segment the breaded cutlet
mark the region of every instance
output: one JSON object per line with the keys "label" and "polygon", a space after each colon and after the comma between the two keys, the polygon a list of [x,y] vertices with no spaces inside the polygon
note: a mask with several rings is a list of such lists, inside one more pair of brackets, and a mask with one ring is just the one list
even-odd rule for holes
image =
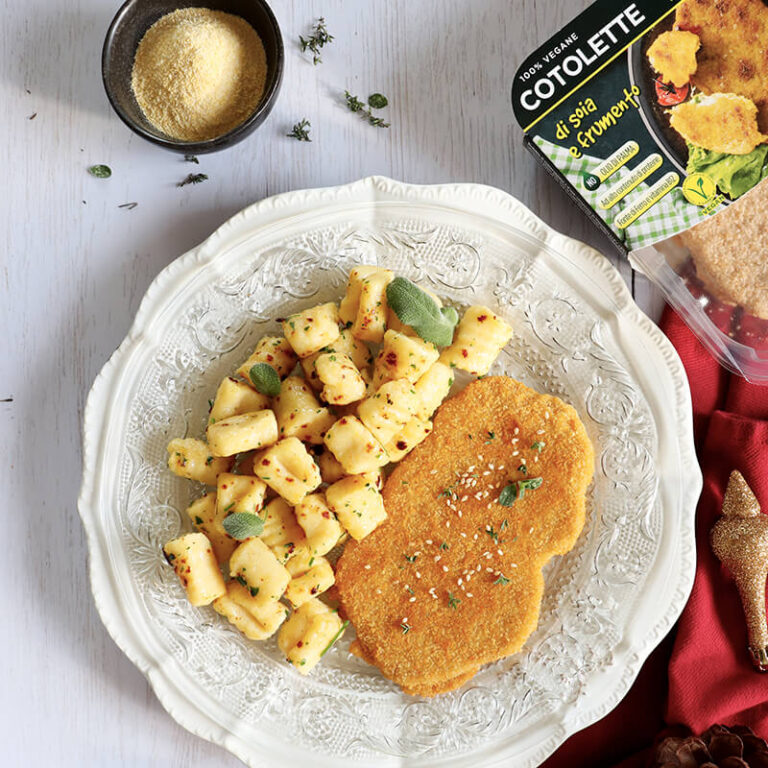
{"label": "breaded cutlet", "polygon": [[[348,544],[337,565],[336,580],[342,611],[357,630],[358,643],[353,651],[380,668],[383,674],[413,695],[431,696],[463,685],[481,666],[518,651],[536,626],[544,587],[542,568],[554,555],[567,553],[576,543],[585,521],[585,493],[593,474],[593,448],[575,410],[554,396],[542,395],[507,377],[494,376],[475,381],[442,405],[435,416],[433,433],[395,468],[382,491],[389,519],[364,540]],[[502,506],[497,499],[507,484],[542,479],[540,487],[523,491],[510,506]]]}
{"label": "breaded cutlet", "polygon": [[685,0],[676,10],[675,27],[695,33],[701,39],[701,47],[697,54],[698,67],[690,80],[704,94],[723,93],[734,93],[751,99],[757,105],[759,126],[761,132],[768,133],[768,7],[763,0]]}

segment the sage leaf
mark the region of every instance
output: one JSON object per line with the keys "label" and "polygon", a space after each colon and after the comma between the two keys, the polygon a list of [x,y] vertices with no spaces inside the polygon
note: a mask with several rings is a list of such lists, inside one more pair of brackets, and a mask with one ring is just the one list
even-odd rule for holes
{"label": "sage leaf", "polygon": [[228,534],[237,540],[242,540],[262,535],[264,527],[264,520],[260,516],[250,513],[234,513],[224,518],[222,522],[224,528]]}
{"label": "sage leaf", "polygon": [[383,109],[388,105],[388,101],[387,97],[380,93],[374,93],[368,96],[368,105],[373,109]]}
{"label": "sage leaf", "polygon": [[412,327],[423,340],[439,346],[446,346],[452,343],[454,327],[458,321],[458,315],[453,308],[439,308],[434,299],[409,280],[401,277],[397,277],[388,284],[386,292],[388,304],[401,322]]}
{"label": "sage leaf", "polygon": [[507,485],[503,488],[499,496],[498,502],[503,506],[508,507],[512,506],[517,499],[518,495],[517,483]]}
{"label": "sage leaf", "polygon": [[251,367],[249,374],[251,381],[258,392],[267,396],[274,397],[280,394],[280,379],[273,367],[266,363],[258,363]]}

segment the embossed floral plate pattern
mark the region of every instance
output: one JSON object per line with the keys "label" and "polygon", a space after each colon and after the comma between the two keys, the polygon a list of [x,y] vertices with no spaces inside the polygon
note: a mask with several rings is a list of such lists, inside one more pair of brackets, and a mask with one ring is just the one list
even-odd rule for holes
{"label": "embossed floral plate pattern", "polygon": [[[84,473],[79,508],[88,536],[93,593],[103,621],[118,644],[148,677],[165,708],[186,728],[227,748],[251,766],[537,766],[569,735],[606,714],[626,693],[647,655],[671,627],[688,597],[696,564],[692,520],[702,481],[693,450],[689,394],[683,369],[671,345],[634,304],[620,276],[600,254],[549,229],[517,201],[499,190],[475,185],[411,186],[378,177],[342,187],[289,193],[257,203],[231,219],[199,247],[171,263],[150,286],[130,334],[100,373],[87,402],[84,432]],[[260,335],[277,330],[276,318],[307,306],[339,298],[352,265],[379,263],[430,289],[458,308],[484,302],[512,323],[516,334],[492,368],[575,405],[597,450],[597,471],[589,493],[587,523],[574,551],[548,565],[540,624],[520,654],[488,666],[460,690],[430,700],[410,697],[346,650],[354,633],[348,632],[307,679],[283,662],[274,642],[250,643],[210,608],[192,608],[161,553],[162,543],[189,527],[183,510],[199,489],[167,472],[165,445],[171,437],[202,434],[210,398],[220,380],[247,356]]]}

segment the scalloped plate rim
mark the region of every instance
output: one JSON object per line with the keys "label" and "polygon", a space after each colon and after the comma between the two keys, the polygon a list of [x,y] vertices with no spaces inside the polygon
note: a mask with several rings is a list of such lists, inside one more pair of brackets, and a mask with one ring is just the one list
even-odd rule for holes
{"label": "scalloped plate rim", "polygon": [[[190,702],[168,672],[177,662],[171,658],[152,658],[144,642],[130,629],[113,574],[105,562],[108,544],[90,502],[100,482],[95,470],[97,446],[106,438],[105,418],[110,402],[110,387],[123,371],[121,365],[134,349],[152,340],[144,332],[169,298],[161,289],[178,278],[185,278],[215,260],[218,251],[244,223],[254,220],[250,232],[286,218],[286,211],[305,213],[309,203],[375,203],[417,198],[426,203],[478,215],[506,224],[504,214],[515,213],[515,225],[554,250],[580,261],[603,277],[617,306],[617,316],[625,316],[654,346],[666,366],[676,393],[677,428],[679,458],[686,471],[685,487],[681,492],[681,506],[688,513],[680,532],[683,553],[691,559],[681,564],[677,600],[645,635],[641,647],[632,647],[633,666],[628,665],[617,684],[595,705],[567,718],[517,764],[522,768],[533,768],[551,754],[570,736],[602,718],[622,700],[633,683],[644,661],[673,625],[685,605],[694,581],[696,558],[693,521],[703,482],[693,444],[690,392],[683,366],[672,344],[636,304],[620,274],[599,251],[554,230],[508,193],[487,185],[464,183],[424,185],[408,184],[380,176],[371,176],[349,184],[286,192],[251,204],[224,222],[206,240],[169,263],[149,285],[127,335],[96,376],[88,396],[83,421],[83,470],[77,508],[86,534],[91,589],[100,618],[113,640],[148,680],[163,708],[185,729],[224,748],[250,766],[267,766],[261,754],[237,735],[236,721],[228,729],[204,714]],[[440,758],[415,756],[411,763],[452,766],[472,764],[468,754]],[[500,765],[510,757],[507,746],[486,765]],[[481,197],[482,208],[473,205]]]}

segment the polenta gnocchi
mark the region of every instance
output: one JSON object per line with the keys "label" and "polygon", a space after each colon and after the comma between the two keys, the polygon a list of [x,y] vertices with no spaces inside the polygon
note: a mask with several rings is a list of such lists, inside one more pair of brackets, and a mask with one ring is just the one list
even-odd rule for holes
{"label": "polenta gnocchi", "polygon": [[[455,368],[484,375],[512,334],[511,326],[485,306],[468,307],[459,323],[454,308],[442,308],[440,298],[399,278],[384,267],[363,265],[352,268],[341,304],[325,302],[280,319],[282,335],[263,335],[248,358],[218,383],[205,423],[205,441],[195,438],[172,439],[168,444],[168,465],[173,474],[216,487],[188,505],[186,513],[195,530],[168,542],[163,549],[194,606],[208,605],[252,641],[261,641],[278,634],[278,647],[299,673],[307,675],[348,626],[326,602],[335,581],[335,560],[348,538],[360,541],[388,520],[382,492],[386,466],[399,461],[432,433],[432,416],[452,389]],[[431,332],[428,324],[438,324],[440,333]]]}

